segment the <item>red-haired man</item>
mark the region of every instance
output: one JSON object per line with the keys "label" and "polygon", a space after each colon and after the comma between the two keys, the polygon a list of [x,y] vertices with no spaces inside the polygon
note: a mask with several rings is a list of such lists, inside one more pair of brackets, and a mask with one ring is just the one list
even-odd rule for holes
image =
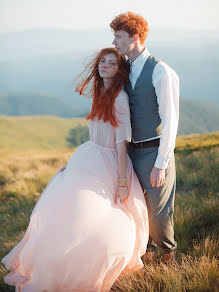
{"label": "red-haired man", "polygon": [[132,130],[132,141],[128,146],[128,152],[133,163],[134,168],[137,175],[145,192],[145,197],[149,212],[149,230],[150,236],[145,259],[146,260],[152,257],[157,244],[164,253],[164,262],[169,264],[173,260],[176,247],[176,243],[174,239],[173,218],[175,191],[175,170],[174,149],[178,125],[179,109],[179,79],[177,75],[168,65],[152,56],[145,47],[144,43],[148,33],[148,22],[141,16],[131,12],[127,12],[119,15],[113,19],[110,26],[114,31],[114,38],[113,43],[115,47],[121,55],[126,55],[130,64],[130,69],[129,82],[125,85],[125,89],[128,94],[130,107]]}

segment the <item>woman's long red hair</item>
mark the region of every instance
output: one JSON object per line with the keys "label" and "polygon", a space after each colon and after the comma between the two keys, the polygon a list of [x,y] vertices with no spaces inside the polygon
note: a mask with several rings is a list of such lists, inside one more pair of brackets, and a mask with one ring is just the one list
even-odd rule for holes
{"label": "woman's long red hair", "polygon": [[[85,69],[79,77],[85,72],[87,72],[87,74],[77,86],[75,91],[82,95],[82,94],[87,96],[86,91],[91,84],[91,89],[89,93],[93,99],[91,111],[86,118],[93,120],[96,116],[98,120],[102,119],[104,122],[109,121],[114,127],[118,127],[118,122],[115,115],[115,111],[114,106],[116,98],[123,86],[128,80],[129,76],[129,67],[124,56],[119,55],[115,48],[103,48],[99,53],[85,68]],[[99,76],[98,65],[101,59],[106,55],[112,53],[116,56],[118,63],[118,69],[112,80],[108,89],[104,91],[103,79]]]}

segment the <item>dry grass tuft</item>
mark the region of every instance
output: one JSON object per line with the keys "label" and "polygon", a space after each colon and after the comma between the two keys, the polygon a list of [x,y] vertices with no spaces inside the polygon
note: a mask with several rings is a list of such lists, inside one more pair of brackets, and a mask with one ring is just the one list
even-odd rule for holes
{"label": "dry grass tuft", "polygon": [[[128,273],[123,277],[116,281],[111,291],[118,292],[141,292],[145,291],[150,292],[161,291],[170,292],[195,291],[199,292],[203,291],[210,292],[217,291],[219,275],[218,268],[219,263],[215,256],[209,257],[209,248],[214,247],[219,244],[214,240],[208,238],[193,248],[196,250],[201,249],[201,258],[199,252],[196,256],[187,254],[187,255],[182,254],[178,257],[176,262],[172,265],[166,266],[159,260],[154,264],[145,265],[141,270],[133,273]],[[208,248],[204,250],[201,248],[207,244]],[[215,252],[212,249],[211,254]]]}

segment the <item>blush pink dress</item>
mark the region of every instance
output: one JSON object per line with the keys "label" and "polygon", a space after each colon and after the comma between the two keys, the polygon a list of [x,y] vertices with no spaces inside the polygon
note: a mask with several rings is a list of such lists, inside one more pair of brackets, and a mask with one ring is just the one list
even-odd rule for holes
{"label": "blush pink dress", "polygon": [[112,127],[110,123],[96,120],[89,122],[90,140],[77,148],[68,161],[66,170],[61,172],[60,168],[46,187],[33,210],[27,230],[23,238],[2,261],[10,272],[4,279],[7,284],[16,286],[16,291],[29,292],[74,292],[109,291],[116,279],[126,271],[134,271],[143,267],[141,256],[145,253],[148,240],[148,214],[143,192],[132,166],[131,161],[127,154],[128,163],[127,172],[129,195],[127,202],[123,204],[114,202],[115,195],[118,185],[118,154],[116,148],[116,143],[131,140],[131,131],[128,98],[123,89],[117,97],[115,103],[116,115],[120,122],[118,128]]}

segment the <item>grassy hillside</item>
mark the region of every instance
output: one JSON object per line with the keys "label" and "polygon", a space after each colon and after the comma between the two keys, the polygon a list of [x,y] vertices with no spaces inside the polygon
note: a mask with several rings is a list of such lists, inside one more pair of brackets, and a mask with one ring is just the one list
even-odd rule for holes
{"label": "grassy hillside", "polygon": [[[41,150],[46,149],[62,149],[71,147],[67,141],[71,129],[79,125],[87,126],[87,121],[83,118],[76,118],[68,119],[51,116],[37,116],[15,117],[10,117],[0,116],[0,149],[17,150],[32,149]],[[214,145],[218,145],[218,133],[210,133],[204,136],[199,134],[186,136],[178,136],[177,141],[177,149],[190,148],[208,145],[210,144]]]}
{"label": "grassy hillside", "polygon": [[218,146],[219,146],[219,132],[214,132],[216,133],[200,134],[196,134],[184,136],[178,136],[176,140],[176,147],[175,152],[180,152],[184,151],[187,153],[191,152],[195,150],[212,149]]}
{"label": "grassy hillside", "polygon": [[81,118],[67,119],[50,116],[38,116],[16,117],[6,117],[0,116],[0,149],[6,149],[11,150],[18,149],[22,150],[23,149],[60,149],[70,147],[66,140],[69,134],[70,130],[79,124],[86,125],[87,121]]}
{"label": "grassy hillside", "polygon": [[[61,98],[42,95],[35,93],[11,93],[5,94],[0,92],[0,115],[16,117],[17,116],[53,116],[67,118],[81,117],[88,114],[91,104],[91,100],[77,95],[73,96],[64,102]],[[194,101],[182,98],[180,98],[180,107],[178,135],[187,135],[193,133],[202,133],[218,131],[219,129],[219,105],[216,103],[200,101]]]}
{"label": "grassy hillside", "polygon": [[[117,280],[112,289],[115,292],[139,292],[146,291],[153,292],[157,291],[182,292],[217,291],[219,275],[218,271],[219,215],[218,200],[219,192],[219,133],[213,133],[209,135],[195,135],[178,138],[176,152],[177,180],[177,187],[174,218],[176,238],[178,244],[176,264],[168,267],[162,264],[162,257],[160,253],[156,255],[157,263],[145,265],[140,271],[126,275],[122,278]],[[17,150],[11,151],[1,148],[0,156],[0,258],[7,254],[16,243],[20,241],[28,224],[30,215],[34,206],[43,190],[58,168],[65,164],[74,150],[70,149],[28,150]],[[7,272],[1,264],[0,269],[0,291],[14,291],[3,283],[3,275]]]}
{"label": "grassy hillside", "polygon": [[[86,115],[89,111],[91,100],[77,95],[71,97],[68,101],[64,101],[60,98],[47,96],[34,93],[11,93],[5,94],[0,92],[0,115],[9,116],[32,116],[41,115],[42,117],[46,115],[67,118],[81,117]],[[219,105],[215,103],[199,101],[194,101],[182,98],[180,98],[180,109],[179,122],[178,135],[187,135],[193,133],[201,133],[214,132],[219,130]]]}

